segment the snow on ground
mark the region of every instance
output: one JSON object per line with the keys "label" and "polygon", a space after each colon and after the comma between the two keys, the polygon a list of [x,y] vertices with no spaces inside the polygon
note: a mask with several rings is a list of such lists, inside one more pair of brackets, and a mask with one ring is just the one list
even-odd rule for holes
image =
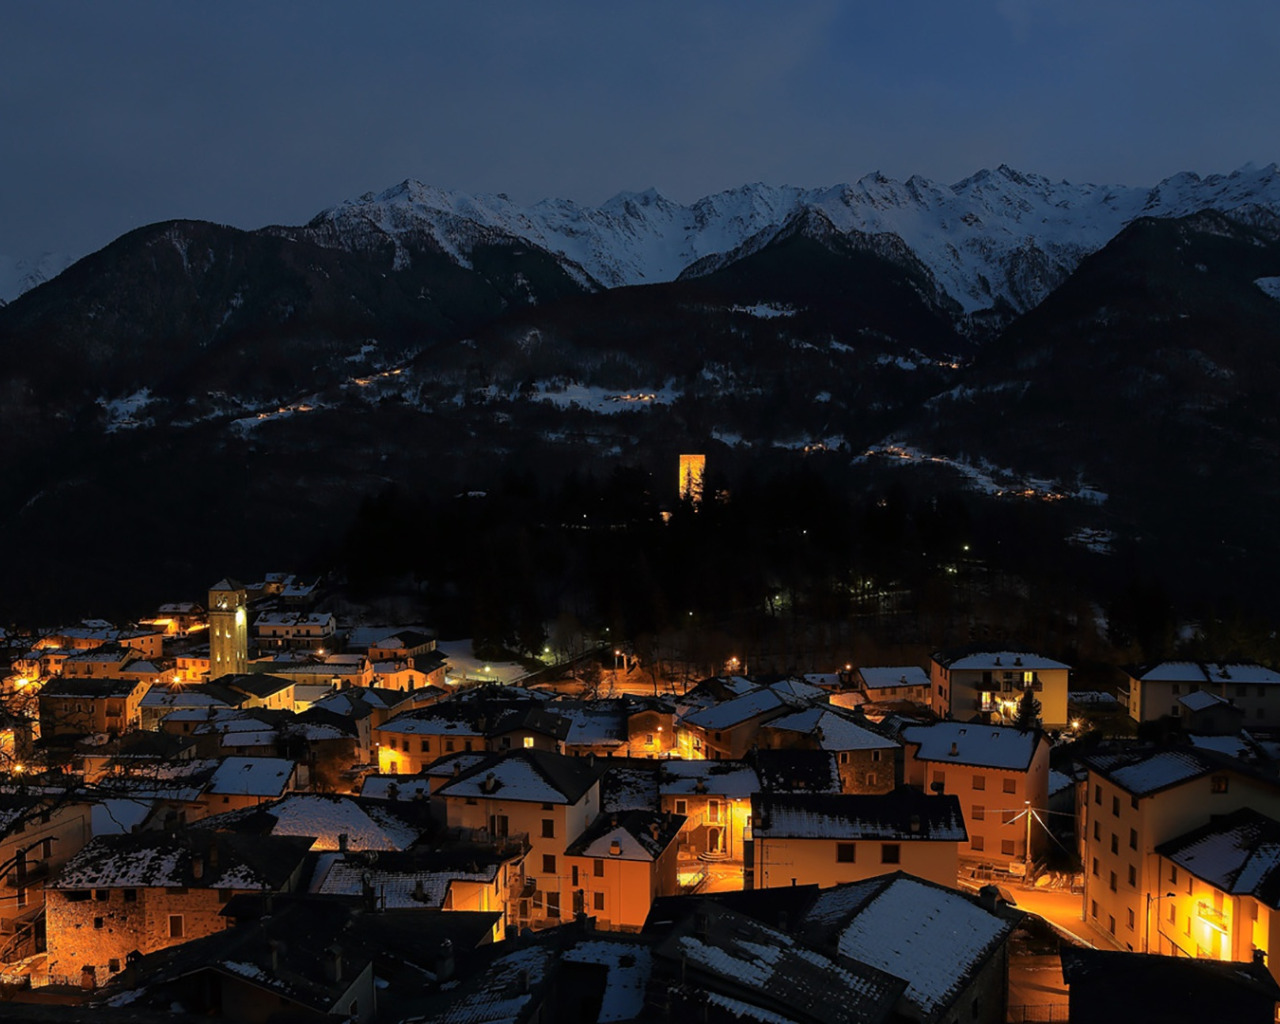
{"label": "snow on ground", "polygon": [[554,383],[541,383],[537,392],[530,396],[533,400],[551,403],[562,409],[576,407],[599,414],[610,414],[642,410],[653,405],[670,404],[678,397],[679,392],[669,383],[659,388],[640,387],[623,392],[594,385],[585,385],[575,382]]}
{"label": "snow on ground", "polygon": [[1275,299],[1280,300],[1280,277],[1265,277],[1254,280],[1254,283],[1268,295]]}
{"label": "snow on ground", "polygon": [[279,406],[273,409],[258,411],[255,415],[234,420],[231,424],[231,429],[242,434],[246,434],[266,421],[286,418],[298,414],[314,411],[326,407],[319,401],[318,396],[314,395],[289,405]]}
{"label": "snow on ground", "polygon": [[104,432],[110,433],[153,425],[154,421],[141,415],[144,409],[154,401],[148,388],[144,388],[131,394],[114,399],[99,398],[96,404],[104,410],[106,421]]}
{"label": "snow on ground", "polygon": [[516,662],[484,662],[474,655],[470,639],[437,642],[437,650],[447,658],[447,679],[453,683],[483,680],[511,684],[529,674],[524,666]]}
{"label": "snow on ground", "polygon": [[998,497],[1018,497],[1049,501],[1071,498],[1101,505],[1108,498],[1106,493],[1083,484],[1070,488],[1053,479],[1020,476],[1012,470],[995,466],[983,459],[977,464],[964,460],[930,454],[914,447],[894,442],[886,442],[868,450],[853,460],[855,463],[875,458],[894,460],[899,464],[918,463],[929,463],[947,466],[961,474],[973,489]]}
{"label": "snow on ground", "polygon": [[1105,529],[1082,527],[1066,537],[1067,542],[1098,554],[1110,554],[1115,537],[1113,532]]}
{"label": "snow on ground", "polygon": [[750,306],[729,306],[730,312],[746,314],[761,319],[771,319],[794,316],[797,311],[794,307],[779,304],[767,303],[760,303]]}

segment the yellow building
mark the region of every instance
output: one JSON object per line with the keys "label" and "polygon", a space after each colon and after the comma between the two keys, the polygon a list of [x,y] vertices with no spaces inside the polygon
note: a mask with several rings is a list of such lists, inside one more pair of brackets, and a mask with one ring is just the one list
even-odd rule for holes
{"label": "yellow building", "polygon": [[1280,956],[1271,956],[1272,951],[1280,952],[1280,822],[1246,807],[1157,846],[1158,859],[1156,904],[1151,915],[1151,951],[1209,959],[1251,962],[1259,951],[1266,954],[1272,976],[1280,979]]}
{"label": "yellow building", "polygon": [[599,780],[604,767],[589,764],[587,759],[567,757],[544,751],[524,749],[504,755],[492,755],[464,770],[435,793],[444,802],[446,823],[451,828],[469,829],[489,837],[527,838],[529,849],[524,868],[527,879],[527,893],[516,902],[516,924],[538,928],[562,924],[573,918],[572,875],[565,856],[569,844],[584,832],[600,812]]}
{"label": "yellow building", "polygon": [[908,727],[901,732],[906,751],[905,776],[907,783],[927,792],[954,794],[962,803],[969,842],[960,859],[995,865],[1018,874],[1027,862],[1037,860],[1050,842],[1044,825],[1028,817],[1028,809],[1044,814],[1048,803],[1049,745],[1042,732],[943,721],[934,725]]}
{"label": "yellow building", "polygon": [[639,931],[645,923],[654,899],[677,893],[677,847],[675,841],[685,821],[679,816],[644,810],[631,810],[599,816],[568,848],[565,856],[575,912],[580,911],[595,918],[598,928],[619,931]]}
{"label": "yellow building", "polygon": [[1120,949],[1156,952],[1155,919],[1169,910],[1161,905],[1171,890],[1160,868],[1157,847],[1208,823],[1212,818],[1250,807],[1270,816],[1280,817],[1280,783],[1259,774],[1235,759],[1191,748],[1097,754],[1085,759],[1088,772],[1080,819],[1085,879],[1085,919],[1096,935]]}
{"label": "yellow building", "polygon": [[1069,723],[1068,700],[1070,666],[1035,653],[1015,650],[978,650],[968,648],[934,653],[930,664],[931,709],[940,716],[968,722],[977,716],[993,725],[1013,722],[1019,701],[1028,689],[1041,706],[1040,722],[1046,729],[1063,728]]}
{"label": "yellow building", "polygon": [[752,823],[744,868],[745,888],[765,888],[812,884],[827,887],[900,871],[943,885],[956,885],[959,849],[968,840],[959,801],[952,795],[928,796],[905,787],[888,794],[757,794],[752,797]]}

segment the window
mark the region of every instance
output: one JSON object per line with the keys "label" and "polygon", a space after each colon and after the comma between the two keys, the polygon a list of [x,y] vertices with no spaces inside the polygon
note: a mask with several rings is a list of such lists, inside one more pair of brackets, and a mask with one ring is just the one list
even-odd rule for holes
{"label": "window", "polygon": [[1098,906],[1096,900],[1092,900],[1090,907],[1090,916],[1096,919],[1098,915]]}
{"label": "window", "polygon": [[104,925],[104,917],[95,917],[93,926],[97,930],[103,929]]}
{"label": "window", "polygon": [[1176,885],[1178,880],[1178,871],[1176,865],[1170,865],[1170,873],[1169,880],[1171,885]]}
{"label": "window", "polygon": [[721,819],[720,815],[721,805],[719,800],[709,800],[707,806],[707,820],[711,823],[719,823]]}
{"label": "window", "polygon": [[1139,805],[1138,797],[1135,795],[1131,795],[1130,799],[1131,807],[1132,809],[1137,810]]}
{"label": "window", "polygon": [[675,813],[681,815],[687,815],[687,800],[679,799],[675,801]]}
{"label": "window", "polygon": [[1137,834],[1136,830],[1131,828],[1129,831],[1129,848],[1133,850],[1138,850],[1137,838]]}
{"label": "window", "polygon": [[429,753],[429,740],[422,740],[420,743],[420,753]]}
{"label": "window", "polygon": [[1015,852],[1015,842],[1009,839],[1001,840],[1001,853],[1005,856],[1012,856]]}
{"label": "window", "polygon": [[892,843],[882,844],[881,853],[881,860],[882,864],[896,864],[900,863],[900,844]]}
{"label": "window", "polygon": [[878,750],[872,750],[872,761],[877,763],[881,761],[882,757],[882,751]]}
{"label": "window", "polygon": [[116,973],[120,971],[120,962],[118,958],[110,958],[108,965],[109,972]]}
{"label": "window", "polygon": [[1118,854],[1118,836],[1114,833],[1112,833],[1110,839],[1110,850],[1112,854]]}
{"label": "window", "polygon": [[1114,817],[1118,817],[1120,812],[1119,807],[1119,800],[1118,796],[1112,796],[1112,814]]}
{"label": "window", "polygon": [[18,888],[16,894],[16,906],[19,908],[26,908],[28,901],[27,891],[26,888]]}
{"label": "window", "polygon": [[971,781],[972,789],[980,791],[985,790],[986,777],[975,773],[972,777]]}
{"label": "window", "polygon": [[604,877],[604,859],[593,859],[593,877]]}
{"label": "window", "polygon": [[183,938],[185,933],[184,926],[184,916],[180,915],[169,915],[169,938]]}
{"label": "window", "polygon": [[1114,892],[1117,891],[1117,874],[1113,871],[1109,873],[1109,889]]}
{"label": "window", "polygon": [[555,834],[554,828],[555,824],[554,819],[541,819],[541,838],[554,838]]}
{"label": "window", "polygon": [[1167,918],[1170,923],[1174,923],[1176,919],[1176,904],[1171,901],[1168,904],[1168,909]]}
{"label": "window", "polygon": [[105,889],[94,890],[94,900],[98,902],[108,902],[110,898],[110,891]]}
{"label": "window", "polygon": [[527,736],[523,738],[523,745],[526,749],[534,747],[534,738],[531,736]]}
{"label": "window", "polygon": [[1010,794],[1016,793],[1016,779],[1010,778],[1003,779],[1003,793]]}
{"label": "window", "polygon": [[836,859],[838,863],[856,863],[856,844],[840,842],[836,844]]}
{"label": "window", "polygon": [[1099,822],[1095,820],[1093,823],[1093,839],[1096,841],[1100,841],[1100,826]]}
{"label": "window", "polygon": [[553,854],[544,854],[542,857],[542,870],[543,874],[554,875],[556,872],[556,856]]}
{"label": "window", "polygon": [[1137,883],[1136,872],[1136,867],[1133,865],[1129,865],[1127,874],[1129,886],[1136,888]]}
{"label": "window", "polygon": [[597,891],[593,893],[593,908],[598,911],[603,911],[605,908],[605,893],[602,891]]}
{"label": "window", "polygon": [[1224,775],[1216,775],[1211,778],[1211,792],[1215,794],[1226,794],[1229,790],[1229,778]]}
{"label": "window", "polygon": [[985,820],[985,807],[982,805],[973,805],[971,811],[971,819],[975,821]]}
{"label": "window", "polygon": [[1116,924],[1114,916],[1109,916],[1108,923],[1108,929],[1110,934],[1114,936],[1116,929]]}
{"label": "window", "polygon": [[571,885],[576,888],[579,884],[579,868],[576,864],[571,867]]}
{"label": "window", "polygon": [[453,752],[455,748],[454,745],[454,740],[451,738],[446,738],[444,742],[444,750],[447,752]]}
{"label": "window", "polygon": [[839,763],[846,766],[849,762],[849,753],[845,751],[839,752]]}
{"label": "window", "polygon": [[1098,858],[1094,857],[1092,860],[1091,871],[1092,875],[1099,876],[1099,863]]}
{"label": "window", "polygon": [[1100,785],[1095,785],[1094,790],[1094,803],[1100,806],[1102,802]]}
{"label": "window", "polygon": [[971,849],[975,851],[983,851],[985,847],[985,837],[980,835],[971,836]]}
{"label": "window", "polygon": [[546,909],[546,916],[554,918],[560,918],[560,893],[557,891],[549,891],[545,893]]}

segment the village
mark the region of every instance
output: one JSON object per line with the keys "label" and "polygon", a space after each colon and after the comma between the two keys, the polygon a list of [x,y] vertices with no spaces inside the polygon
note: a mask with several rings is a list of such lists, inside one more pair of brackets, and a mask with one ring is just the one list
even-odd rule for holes
{"label": "village", "polygon": [[754,676],[733,657],[714,676],[659,685],[622,640],[594,639],[572,658],[486,664],[466,642],[441,643],[423,622],[351,623],[326,608],[322,583],[276,572],[251,585],[223,578],[198,602],[168,603],[134,624],[97,620],[2,635],[3,715],[0,721],[0,993],[6,1020],[163,1019],[421,1021],[647,1020],[916,1022],[1274,1020],[1280,989],[1280,785],[1280,674],[1255,663],[1171,661],[1127,669],[1125,691],[1076,689],[1069,664],[1013,644],[940,649],[923,665],[835,665],[826,673]]}

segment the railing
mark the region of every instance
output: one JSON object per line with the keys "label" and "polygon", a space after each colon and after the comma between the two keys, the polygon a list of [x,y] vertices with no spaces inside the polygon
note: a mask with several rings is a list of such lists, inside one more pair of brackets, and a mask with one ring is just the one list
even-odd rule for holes
{"label": "railing", "polygon": [[1200,901],[1197,906],[1197,915],[1211,927],[1223,933],[1227,933],[1227,919],[1223,912],[1215,908],[1210,904],[1204,901]]}

